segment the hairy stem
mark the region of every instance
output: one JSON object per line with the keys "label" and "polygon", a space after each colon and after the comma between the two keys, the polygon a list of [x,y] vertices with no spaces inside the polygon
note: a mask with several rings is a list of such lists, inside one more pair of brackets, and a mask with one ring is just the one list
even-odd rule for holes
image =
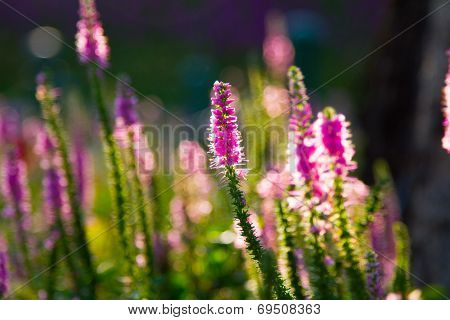
{"label": "hairy stem", "polygon": [[99,77],[95,74],[97,70],[94,66],[91,70],[91,78],[95,102],[102,127],[104,149],[110,171],[110,176],[111,194],[113,202],[113,207],[115,212],[120,244],[122,248],[126,262],[128,272],[132,279],[134,278],[134,264],[128,240],[127,231],[127,207],[126,184],[122,170],[122,162],[120,157],[116,140],[114,138],[108,112],[104,100]]}
{"label": "hairy stem", "polygon": [[88,245],[87,238],[84,226],[84,214],[81,205],[81,201],[77,189],[69,154],[69,150],[61,119],[59,116],[59,111],[56,105],[50,101],[42,101],[42,111],[45,121],[47,129],[54,138],[56,142],[58,154],[60,155],[62,162],[62,169],[66,183],[66,189],[70,207],[73,217],[73,221],[77,245],[80,249],[81,256],[88,273],[89,278],[88,282],[90,294],[89,299],[95,299],[96,293],[96,273],[91,254]]}
{"label": "hairy stem", "polygon": [[59,240],[63,251],[64,257],[62,257],[66,260],[68,268],[71,274],[76,294],[81,298],[83,297],[82,289],[80,285],[79,278],[79,274],[78,269],[75,263],[73,253],[70,248],[69,242],[64,224],[62,219],[60,210],[55,211],[56,226],[60,234]]}
{"label": "hairy stem", "polygon": [[255,234],[254,226],[248,220],[249,216],[244,194],[239,187],[239,180],[235,168],[232,166],[225,166],[225,175],[228,181],[228,187],[232,200],[235,211],[235,216],[241,229],[241,233],[245,240],[247,250],[257,264],[262,274],[264,283],[266,284],[273,283],[276,299],[292,299],[292,297],[284,284],[275,262],[273,258],[269,252],[263,248],[261,243]]}
{"label": "hairy stem", "polygon": [[144,187],[139,177],[139,169],[137,165],[138,161],[134,147],[134,136],[131,127],[128,134],[127,152],[128,156],[128,167],[132,176],[132,189],[135,196],[135,207],[138,213],[139,224],[141,225],[142,232],[144,236],[146,263],[148,280],[148,290],[150,295],[153,295],[153,288],[152,284],[153,280],[153,270],[154,260],[152,239],[151,230],[147,222],[147,218],[151,215],[148,213],[149,207],[145,200]]}
{"label": "hairy stem", "polygon": [[[331,299],[336,299],[337,297],[335,293],[335,284],[332,276],[325,263],[325,250],[322,244],[321,236],[316,232],[309,234],[307,241],[308,253],[308,267],[310,274],[310,281],[314,299],[322,300]],[[313,226],[318,218],[319,214],[315,208],[312,208],[310,212],[310,225]]]}
{"label": "hairy stem", "polygon": [[276,200],[277,211],[278,221],[282,235],[283,243],[287,260],[288,271],[288,275],[290,283],[290,287],[293,289],[294,295],[296,299],[305,299],[304,290],[301,284],[300,278],[298,274],[298,263],[295,254],[295,250],[294,237],[290,228],[288,218],[286,213],[283,207],[281,200]]}
{"label": "hairy stem", "polygon": [[358,260],[356,255],[352,238],[352,234],[350,231],[350,225],[348,216],[344,205],[343,190],[343,182],[341,177],[337,177],[335,181],[335,208],[337,216],[337,224],[340,240],[340,247],[346,273],[348,277],[349,285],[349,292],[352,299],[368,299],[369,295],[366,288],[366,284],[363,273],[360,268]]}
{"label": "hairy stem", "polygon": [[23,224],[23,215],[22,210],[17,203],[15,206],[15,211],[14,218],[16,226],[16,230],[19,244],[26,273],[29,277],[33,275],[33,270],[30,258],[29,249],[29,241],[28,236]]}
{"label": "hairy stem", "polygon": [[53,300],[55,295],[55,289],[56,267],[58,252],[58,245],[55,243],[49,254],[49,263],[48,263],[50,270],[49,268],[47,279],[46,290],[47,294],[46,298],[49,300]]}

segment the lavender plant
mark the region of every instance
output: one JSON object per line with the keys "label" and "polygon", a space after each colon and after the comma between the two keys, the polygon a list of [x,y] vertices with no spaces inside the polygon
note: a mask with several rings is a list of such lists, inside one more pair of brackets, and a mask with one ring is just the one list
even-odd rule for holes
{"label": "lavender plant", "polygon": [[80,0],[79,5],[79,9],[80,19],[77,25],[78,31],[76,37],[76,45],[79,57],[81,63],[87,65],[92,86],[93,93],[102,129],[103,142],[106,156],[110,170],[111,190],[120,242],[123,250],[129,275],[133,278],[133,262],[127,227],[128,216],[127,218],[128,203],[126,191],[126,183],[123,171],[123,165],[110,121],[109,114],[104,99],[102,90],[101,79],[102,69],[108,67],[109,49],[108,42],[105,36],[101,22],[93,0]]}
{"label": "lavender plant", "polygon": [[[68,184],[63,184],[64,172],[59,165],[62,161],[60,154],[56,146],[56,142],[45,129],[40,133],[38,144],[36,149],[41,158],[41,166],[44,171],[43,187],[43,191],[45,219],[48,231],[48,237],[45,241],[45,245],[50,251],[50,255],[49,259],[52,260],[52,255],[56,254],[54,250],[56,244],[60,245],[65,257],[75,290],[75,295],[81,298],[85,297],[82,286],[83,281],[81,278],[80,268],[76,263],[75,257],[73,254],[70,241],[71,241],[66,225],[71,219],[73,215],[69,202]],[[55,288],[48,288],[51,293]]]}
{"label": "lavender plant", "polygon": [[444,109],[443,107],[444,121],[443,123],[444,127],[444,135],[442,139],[442,145],[445,150],[450,154],[450,50],[447,51],[448,61],[448,69],[445,80],[445,85],[443,89],[443,101]]}
{"label": "lavender plant", "polygon": [[[53,146],[48,146],[44,154],[50,152],[50,149],[55,149],[56,157],[61,160],[57,162],[58,168],[62,173],[66,186],[64,191],[67,195],[67,204],[66,208],[70,208],[70,213],[73,217],[73,225],[77,246],[80,250],[84,265],[86,268],[88,276],[89,298],[95,298],[96,284],[96,273],[89,247],[85,230],[85,219],[83,210],[81,206],[82,202],[79,187],[75,178],[68,144],[62,121],[60,117],[60,108],[56,102],[60,90],[51,87],[45,74],[42,73],[37,76],[37,81],[36,98],[40,103],[47,130],[52,138],[48,137],[43,140],[48,140],[47,144],[53,144]],[[68,245],[62,245],[65,249],[66,254],[71,253]],[[54,143],[49,141],[54,138]],[[58,211],[57,205],[54,205]]]}
{"label": "lavender plant", "polygon": [[233,101],[231,97],[231,86],[227,83],[219,82],[215,82],[213,88],[214,94],[211,100],[213,108],[211,116],[209,141],[210,141],[210,151],[213,156],[212,163],[212,168],[223,170],[222,172],[227,180],[228,189],[235,211],[235,217],[238,221],[241,232],[246,242],[247,249],[257,264],[263,274],[264,281],[268,283],[272,280],[274,283],[275,296],[280,299],[290,299],[291,295],[286,288],[269,252],[262,247],[260,240],[256,237],[254,227],[248,220],[248,210],[244,194],[240,188],[240,182],[245,173],[244,169],[237,167],[243,164],[244,160],[244,154],[240,145],[241,139],[237,124],[237,119],[234,108],[231,104]]}
{"label": "lavender plant", "polygon": [[141,125],[138,120],[138,116],[135,109],[137,100],[128,86],[121,82],[118,82],[117,94],[115,102],[116,112],[116,133],[126,154],[126,158],[127,172],[129,172],[134,200],[133,202],[134,208],[137,212],[140,229],[143,235],[146,272],[146,282],[148,286],[148,295],[153,296],[152,278],[154,273],[154,261],[151,226],[147,223],[151,216],[149,199],[147,199],[148,192],[145,192],[146,188],[146,182],[148,182],[149,168],[144,167],[145,163],[141,163],[139,158],[144,156],[151,151],[138,147],[146,143],[141,132]]}
{"label": "lavender plant", "polygon": [[[306,206],[301,214],[302,215],[297,226],[297,232],[305,238],[305,246],[310,275],[310,282],[314,297],[318,299],[330,299],[336,297],[330,288],[333,288],[333,280],[325,261],[324,232],[318,226],[323,225],[320,213],[316,207],[317,204],[321,203],[324,196],[324,172],[322,164],[317,158],[317,153],[318,147],[312,122],[312,114],[309,100],[303,80],[303,75],[298,67],[291,67],[288,72],[291,113],[289,124],[291,132],[291,143],[295,151],[290,157],[289,168],[298,178],[297,185],[300,185],[300,191],[303,192]],[[311,233],[306,234],[308,223],[309,223]]]}
{"label": "lavender plant", "polygon": [[31,252],[30,248],[32,243],[30,237],[31,222],[30,203],[27,176],[26,163],[19,156],[17,149],[11,149],[7,154],[4,160],[3,177],[2,187],[5,200],[7,206],[4,212],[12,221],[13,227],[15,231],[16,239],[20,252],[20,256],[19,267],[23,270],[18,270],[21,274],[30,275],[34,272],[31,259]]}
{"label": "lavender plant", "polygon": [[[39,75],[36,97],[40,103],[45,129],[40,128],[37,152],[41,170],[36,170],[40,186],[34,207],[42,207],[43,215],[32,215],[27,170],[33,171],[35,156],[28,153],[29,145],[22,127],[17,114],[0,114],[1,161],[3,166],[1,218],[10,221],[8,251],[0,244],[0,298],[5,297],[16,278],[32,275],[35,266],[45,261],[48,273],[45,285],[38,281],[30,291],[39,298],[96,298],[98,293],[107,297],[160,298],[186,297],[193,298],[241,298],[256,297],[268,299],[382,299],[392,294],[406,300],[411,294],[409,235],[406,226],[400,223],[393,187],[386,170],[372,190],[352,175],[357,165],[353,159],[355,151],[346,117],[328,106],[314,117],[301,70],[292,66],[288,72],[288,90],[280,86],[281,76],[293,58],[293,48],[284,31],[270,31],[264,46],[264,56],[273,76],[267,79],[253,65],[250,74],[251,99],[247,98],[242,111],[245,124],[258,126],[290,109],[288,131],[275,150],[285,149],[284,140],[289,142],[287,155],[268,165],[263,180],[257,174],[249,178],[230,83],[214,82],[209,137],[212,168],[220,173],[229,197],[215,189],[205,167],[205,153],[198,142],[183,141],[179,147],[177,172],[155,178],[155,159],[143,134],[142,123],[136,110],[137,100],[125,79],[119,80],[115,102],[115,124],[111,123],[111,115],[103,94],[103,70],[109,66],[109,46],[93,0],[80,0],[80,20],[77,25],[76,45],[81,63],[87,66],[102,130],[102,140],[109,170],[111,191],[123,259],[117,258],[115,250],[92,246],[99,254],[98,276],[87,243],[85,219],[84,147],[70,148],[57,101],[59,92],[50,85],[45,75]],[[256,167],[261,170],[272,144],[266,131],[254,146]],[[444,149],[450,150],[449,99],[450,81],[447,73],[444,91]],[[123,287],[103,280],[124,272],[108,265],[124,260],[127,267],[125,277],[132,285]],[[228,218],[223,216],[224,223],[217,222],[217,215],[232,208],[239,237],[234,238]],[[161,199],[160,193],[173,176],[173,192]],[[233,241],[244,255],[232,260],[234,252],[230,245]],[[101,218],[93,216],[92,229],[102,224]],[[129,226],[135,211],[139,223]],[[34,250],[42,242],[45,253]],[[63,256],[67,267],[57,264]],[[59,275],[68,276],[69,281],[60,281]],[[72,251],[81,249],[80,260]],[[166,219],[170,202],[170,223]],[[279,117],[278,123],[285,121],[287,117]],[[10,264],[15,273],[9,272]]]}

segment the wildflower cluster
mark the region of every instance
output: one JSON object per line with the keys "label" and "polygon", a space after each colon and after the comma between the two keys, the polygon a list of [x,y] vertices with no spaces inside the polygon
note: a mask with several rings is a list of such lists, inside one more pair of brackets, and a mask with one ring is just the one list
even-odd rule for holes
{"label": "wildflower cluster", "polygon": [[[153,147],[154,136],[145,132],[141,115],[146,112],[138,100],[128,78],[118,79],[115,100],[108,102],[101,70],[109,66],[109,48],[94,0],[80,0],[80,19],[77,25],[76,46],[80,61],[87,68],[98,119],[108,179],[103,179],[103,170],[89,171],[90,164],[102,169],[102,157],[84,143],[83,128],[65,122],[61,110],[65,105],[61,90],[54,87],[46,73],[37,75],[36,97],[43,118],[28,120],[23,126],[18,114],[8,108],[0,109],[1,174],[0,203],[0,297],[55,299],[131,298],[136,299],[212,298],[315,299],[376,299],[417,297],[409,277],[410,246],[407,228],[401,222],[394,188],[386,166],[381,165],[372,189],[353,175],[357,166],[349,121],[330,106],[315,114],[300,68],[287,66],[293,61],[294,49],[285,32],[282,21],[274,22],[264,43],[264,59],[270,70],[267,80],[262,72],[250,70],[250,103],[244,99],[238,113],[235,103],[235,93],[230,84],[217,81],[213,84],[208,139],[210,168],[203,141],[182,140],[173,155],[175,166],[171,173],[157,170],[164,159],[156,158]],[[264,134],[255,148],[258,159],[253,159],[253,152],[245,152],[240,128],[246,128],[248,124],[264,126],[263,120],[282,121],[287,130],[273,149],[286,156],[266,164],[272,140]],[[445,134],[441,145],[450,151],[450,79],[447,73],[444,95]],[[23,291],[19,283],[43,269],[43,273]],[[254,161],[263,168],[263,175],[249,173],[246,163]],[[287,70],[288,88],[280,82]],[[285,110],[291,111],[289,117],[283,117]],[[218,180],[210,171],[218,171]]]}

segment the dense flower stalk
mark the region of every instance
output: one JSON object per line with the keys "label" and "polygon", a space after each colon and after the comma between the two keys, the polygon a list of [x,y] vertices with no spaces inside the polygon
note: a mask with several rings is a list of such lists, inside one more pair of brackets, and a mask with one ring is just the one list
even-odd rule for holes
{"label": "dense flower stalk", "polygon": [[344,191],[344,185],[345,179],[350,171],[356,169],[356,163],[351,160],[354,154],[354,148],[350,140],[351,135],[348,129],[349,125],[344,116],[335,112],[333,108],[327,107],[323,112],[319,113],[318,117],[314,124],[314,128],[316,135],[324,149],[322,155],[329,171],[330,169],[334,176],[334,188],[333,202],[336,215],[336,224],[340,242],[340,247],[345,269],[349,280],[349,289],[351,297],[355,299],[368,299],[368,294],[364,276],[362,272],[355,252],[354,233],[351,227],[345,204]]}
{"label": "dense flower stalk", "polygon": [[2,299],[7,293],[9,289],[9,276],[7,266],[8,262],[7,255],[6,251],[1,247],[0,248],[0,299]]}
{"label": "dense flower stalk", "polygon": [[324,109],[324,111],[319,113],[317,119],[314,124],[315,133],[325,150],[324,155],[326,156],[331,168],[337,175],[345,177],[347,173],[355,169],[356,169],[356,164],[352,159],[355,153],[353,145],[351,141],[351,135],[348,128],[349,124],[346,120],[344,115],[336,113],[333,108],[328,107]]}
{"label": "dense flower stalk", "polygon": [[446,153],[450,153],[450,50],[447,51],[448,61],[448,69],[445,80],[445,85],[443,91],[443,101],[444,109],[443,107],[444,119],[444,123],[443,121],[444,129],[444,135],[442,139],[442,144],[443,148],[448,152]]}
{"label": "dense flower stalk", "polygon": [[304,82],[304,77],[300,69],[295,66],[291,66],[288,71],[289,89],[289,101],[291,109],[291,116],[289,121],[290,129],[296,132],[298,131],[302,132],[307,129],[311,121],[312,117],[312,113],[310,105],[308,101],[309,99],[306,88]]}
{"label": "dense flower stalk", "polygon": [[134,273],[133,268],[134,263],[132,257],[128,233],[127,223],[128,217],[128,197],[125,178],[123,172],[123,164],[113,132],[108,110],[105,103],[99,71],[102,67],[106,67],[109,54],[109,48],[107,44],[94,2],[93,0],[80,0],[80,20],[78,24],[77,47],[81,63],[92,62],[89,69],[92,90],[95,99],[95,103],[99,116],[102,129],[104,149],[109,167],[111,193],[116,220],[120,243],[122,247],[126,261],[128,272],[132,278]]}
{"label": "dense flower stalk", "polygon": [[242,234],[246,242],[247,251],[255,261],[263,275],[264,281],[266,284],[273,281],[274,285],[275,296],[280,299],[289,299],[291,296],[286,288],[274,262],[269,252],[263,248],[259,238],[255,234],[254,226],[248,221],[249,215],[244,194],[240,189],[240,182],[241,176],[237,170],[237,166],[242,164],[244,157],[240,144],[241,138],[237,125],[237,118],[235,114],[235,109],[231,104],[233,100],[231,98],[231,88],[230,84],[216,81],[213,88],[213,96],[211,100],[213,106],[210,123],[210,152],[212,155],[212,165],[214,168],[223,169],[234,208],[235,216]]}
{"label": "dense flower stalk", "polygon": [[19,158],[17,150],[14,149],[9,151],[4,160],[3,177],[3,181],[2,185],[3,189],[3,194],[7,206],[5,212],[7,216],[11,218],[14,222],[17,241],[20,247],[22,267],[24,267],[27,274],[32,274],[32,269],[30,253],[30,241],[28,232],[31,226],[31,222],[29,196],[27,185],[27,175],[25,162]]}
{"label": "dense flower stalk", "polygon": [[91,62],[96,64],[102,68],[106,68],[108,65],[109,53],[109,49],[107,37],[105,36],[101,21],[99,19],[99,15],[96,9],[95,2],[94,0],[79,0],[79,11],[80,19],[77,24],[76,46],[80,61],[83,63],[87,63]]}
{"label": "dense flower stalk", "polygon": [[316,139],[315,133],[311,124],[312,120],[312,114],[311,107],[308,101],[309,99],[304,82],[304,78],[299,68],[293,66],[288,70],[290,104],[291,110],[291,115],[289,121],[289,128],[292,133],[291,137],[295,150],[289,160],[292,162],[289,164],[291,171],[299,184],[310,183],[313,191],[311,195],[318,198],[322,197],[324,193],[324,186],[322,181],[323,177],[323,167],[319,160],[318,154],[320,151]]}
{"label": "dense flower stalk", "polygon": [[124,125],[122,126],[128,127],[138,123],[138,115],[136,109],[136,105],[138,101],[131,88],[127,85],[128,79],[124,78],[117,83],[117,92],[114,104],[115,104],[115,110],[116,124],[119,126]]}
{"label": "dense flower stalk", "polygon": [[67,195],[67,187],[63,181],[65,176],[62,171],[58,166],[60,159],[56,151],[56,144],[44,129],[40,134],[37,149],[38,154],[41,156],[41,166],[44,171],[43,187],[44,197],[44,210],[46,214],[48,227],[51,238],[47,240],[48,249],[53,249],[56,241],[60,242],[62,248],[65,256],[68,268],[71,274],[76,291],[78,295],[82,294],[82,290],[80,284],[80,275],[70,248],[70,241],[64,221],[70,218],[70,206]]}
{"label": "dense flower stalk", "polygon": [[119,82],[115,101],[116,113],[116,130],[121,131],[126,135],[124,146],[127,157],[127,164],[131,181],[132,193],[134,197],[134,202],[138,217],[139,224],[140,224],[144,242],[144,251],[146,260],[147,282],[149,286],[149,294],[152,294],[152,282],[154,259],[152,240],[151,229],[147,222],[150,216],[148,202],[145,198],[144,186],[140,177],[139,170],[142,170],[139,165],[139,154],[140,150],[136,150],[135,145],[144,144],[141,133],[141,127],[138,121],[136,109],[137,99],[133,94],[132,90],[125,83]]}
{"label": "dense flower stalk", "polygon": [[382,288],[380,270],[380,266],[377,260],[376,254],[372,251],[369,251],[366,255],[366,278],[369,294],[371,299],[378,300],[383,298],[383,292]]}
{"label": "dense flower stalk", "polygon": [[211,99],[212,104],[214,107],[211,112],[210,125],[210,133],[209,137],[210,147],[210,151],[213,155],[212,164],[213,168],[223,168],[226,166],[234,166],[242,164],[244,160],[244,154],[240,145],[241,141],[241,135],[238,129],[236,113],[235,108],[231,105],[233,101],[231,97],[231,84],[215,81],[213,88],[213,96]]}
{"label": "dense flower stalk", "polygon": [[89,277],[87,281],[89,286],[90,298],[94,298],[96,289],[96,274],[90,251],[87,242],[87,238],[85,230],[85,221],[84,213],[81,207],[81,199],[76,182],[69,152],[69,148],[59,111],[59,107],[55,101],[59,94],[59,90],[51,87],[45,74],[42,73],[37,76],[37,81],[36,98],[40,103],[43,116],[48,133],[54,141],[55,152],[61,161],[58,162],[58,168],[62,173],[64,181],[67,186],[65,191],[67,195],[68,201],[67,211],[73,216],[73,226],[77,243],[80,249],[80,253],[87,271]]}
{"label": "dense flower stalk", "polygon": [[[318,225],[323,223],[324,221],[320,219],[320,214],[314,206],[320,202],[325,192],[323,179],[324,167],[318,155],[320,152],[320,143],[318,143],[312,122],[312,113],[304,81],[304,77],[299,68],[292,66],[288,72],[291,115],[289,123],[290,127],[292,143],[294,147],[294,151],[290,158],[290,162],[289,166],[294,178],[294,182],[302,189],[306,206],[306,210],[302,210],[297,227],[297,234],[303,234],[306,230],[299,230],[309,224],[312,232],[305,234],[305,255],[310,276],[310,285],[312,290],[312,294],[315,299],[331,299],[336,297],[333,290],[333,280],[331,275],[325,262],[326,255],[323,243],[323,236],[322,232],[314,232],[319,230]],[[296,198],[300,195],[295,194]]]}

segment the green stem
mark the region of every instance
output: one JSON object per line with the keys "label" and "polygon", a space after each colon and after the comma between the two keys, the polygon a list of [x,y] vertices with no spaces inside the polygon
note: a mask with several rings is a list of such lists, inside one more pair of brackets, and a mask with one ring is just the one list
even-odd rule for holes
{"label": "green stem", "polygon": [[366,287],[366,282],[364,278],[364,274],[361,270],[356,255],[352,239],[352,235],[350,231],[350,225],[348,216],[344,205],[343,188],[343,182],[341,177],[337,177],[335,180],[335,208],[337,215],[337,225],[340,238],[340,242],[341,252],[344,264],[344,268],[347,274],[349,283],[349,291],[352,299],[368,299],[369,297]]}
{"label": "green stem", "polygon": [[33,276],[33,270],[30,258],[29,249],[29,242],[27,234],[23,226],[23,216],[21,208],[17,204],[15,207],[15,212],[14,216],[16,227],[19,245],[22,252],[23,263],[26,270],[28,276]]}
{"label": "green stem", "polygon": [[67,233],[65,229],[63,221],[61,215],[61,213],[58,209],[55,213],[56,222],[56,226],[60,234],[59,238],[67,265],[71,274],[76,294],[77,294],[79,298],[83,298],[82,291],[79,281],[79,276],[78,269],[73,258],[72,252],[70,248],[69,241],[67,237]]}
{"label": "green stem", "polygon": [[148,281],[148,290],[150,295],[153,295],[152,289],[154,260],[151,230],[147,223],[147,217],[151,215],[148,212],[148,205],[146,204],[145,195],[143,189],[144,187],[140,180],[137,166],[138,160],[135,153],[134,146],[134,136],[131,128],[128,132],[127,154],[128,152],[128,164],[132,178],[132,189],[136,199],[135,207],[138,212],[139,223],[140,223],[144,237],[146,262]]}
{"label": "green stem", "polygon": [[410,242],[407,227],[403,223],[399,222],[395,222],[393,227],[395,236],[396,248],[396,264],[392,286],[393,292],[399,292],[403,299],[407,299],[409,293],[411,289],[410,268]]}
{"label": "green stem", "polygon": [[57,243],[55,243],[49,255],[49,267],[50,265],[49,273],[47,279],[47,299],[49,300],[53,300],[55,295],[55,286],[56,268],[58,252],[58,247]]}
{"label": "green stem", "polygon": [[295,298],[299,300],[305,299],[304,289],[302,287],[300,278],[298,274],[298,263],[295,255],[295,251],[294,238],[290,229],[288,218],[286,213],[284,210],[281,200],[276,200],[278,221],[282,235],[283,241],[283,245],[285,250],[287,261],[288,273],[288,277],[290,280],[290,286],[293,290]]}
{"label": "green stem", "polygon": [[[307,242],[308,248],[309,262],[310,281],[314,299],[321,300],[336,299],[334,280],[327,267],[324,261],[325,259],[325,251],[323,246],[321,243],[321,236],[317,233],[311,233],[308,238]],[[310,212],[310,225],[313,226],[318,218],[319,215],[316,209],[312,208]]]}
{"label": "green stem", "polygon": [[88,282],[90,295],[89,296],[90,299],[95,299],[96,295],[96,273],[89,248],[86,234],[84,226],[84,216],[79,195],[77,189],[69,154],[69,150],[61,119],[59,116],[59,111],[56,105],[54,105],[52,101],[43,101],[42,106],[42,110],[48,131],[49,131],[56,141],[57,149],[62,161],[62,169],[67,185],[66,189],[70,207],[73,218],[74,227],[76,239],[84,264],[87,269],[89,278]]}
{"label": "green stem", "polygon": [[122,163],[118,150],[117,144],[114,138],[111,124],[110,123],[108,112],[104,100],[99,77],[94,73],[98,70],[94,66],[91,70],[91,79],[97,108],[102,128],[104,149],[110,171],[111,189],[111,194],[113,201],[113,205],[116,216],[120,244],[122,248],[127,265],[128,272],[132,279],[134,278],[134,263],[131,252],[131,249],[128,243],[127,230],[127,210],[126,183],[122,171]]}
{"label": "green stem", "polygon": [[247,250],[257,264],[262,274],[264,283],[267,284],[273,282],[276,299],[292,299],[292,297],[284,284],[275,262],[270,253],[262,247],[260,240],[256,237],[254,227],[248,220],[249,216],[245,201],[245,197],[239,186],[239,180],[235,168],[232,166],[225,166],[225,175],[228,180],[228,186],[235,212],[235,216],[241,229],[241,235],[245,238]]}

